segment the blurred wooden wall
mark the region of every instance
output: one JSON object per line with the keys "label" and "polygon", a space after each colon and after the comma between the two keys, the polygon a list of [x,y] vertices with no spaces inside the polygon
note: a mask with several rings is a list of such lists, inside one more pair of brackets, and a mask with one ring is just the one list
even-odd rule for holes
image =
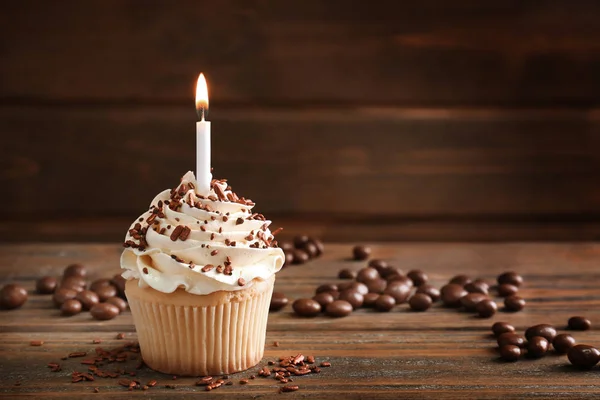
{"label": "blurred wooden wall", "polygon": [[600,2],[590,1],[360,1],[322,0],[284,1],[135,1],[131,0],[45,1],[22,0],[0,2],[0,185],[0,240],[121,240],[130,221],[144,210],[156,192],[174,185],[195,163],[194,84],[200,70],[209,80],[215,177],[227,177],[238,193],[257,201],[257,209],[287,228],[286,233],[307,232],[332,240],[559,240],[598,239],[600,227]]}

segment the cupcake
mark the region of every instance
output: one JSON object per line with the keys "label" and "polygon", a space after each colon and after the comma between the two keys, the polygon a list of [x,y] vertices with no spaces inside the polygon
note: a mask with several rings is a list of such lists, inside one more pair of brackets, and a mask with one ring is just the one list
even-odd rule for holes
{"label": "cupcake", "polygon": [[261,214],[252,212],[253,202],[235,194],[225,180],[212,180],[210,194],[203,196],[196,193],[196,180],[192,172],[187,172],[175,189],[164,191],[154,198],[149,209],[134,222],[127,233],[121,258],[122,276],[127,280],[125,291],[134,320],[144,362],[152,369],[169,374],[193,376],[226,374],[244,370],[256,365],[263,357],[269,306],[276,273],[283,267],[285,257],[269,228],[270,222]]}

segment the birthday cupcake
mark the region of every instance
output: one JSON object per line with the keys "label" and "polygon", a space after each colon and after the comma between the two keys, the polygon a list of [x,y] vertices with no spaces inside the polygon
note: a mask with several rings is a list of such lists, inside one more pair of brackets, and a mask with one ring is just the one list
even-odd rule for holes
{"label": "birthday cupcake", "polygon": [[253,202],[237,196],[224,180],[212,180],[209,195],[198,195],[195,174],[188,172],[175,189],[164,191],[154,198],[149,209],[132,224],[126,236],[121,262],[126,283],[126,294],[135,323],[144,362],[152,369],[171,374],[192,376],[226,374],[247,369],[257,364],[263,356],[268,312],[276,273],[283,267],[284,256],[269,228],[270,223],[263,215],[252,212]]}

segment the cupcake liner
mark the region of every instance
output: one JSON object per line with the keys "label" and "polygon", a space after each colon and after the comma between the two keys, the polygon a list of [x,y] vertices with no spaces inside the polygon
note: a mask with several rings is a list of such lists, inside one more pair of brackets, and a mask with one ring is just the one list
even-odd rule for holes
{"label": "cupcake liner", "polygon": [[167,295],[150,288],[139,288],[137,280],[127,281],[126,293],[136,327],[143,360],[151,368],[157,371],[175,375],[197,376],[227,374],[245,370],[257,364],[262,358],[264,351],[267,320],[274,281],[274,275],[270,280],[264,281],[255,280],[249,288],[233,292],[217,292],[206,295],[193,295],[181,290]]}

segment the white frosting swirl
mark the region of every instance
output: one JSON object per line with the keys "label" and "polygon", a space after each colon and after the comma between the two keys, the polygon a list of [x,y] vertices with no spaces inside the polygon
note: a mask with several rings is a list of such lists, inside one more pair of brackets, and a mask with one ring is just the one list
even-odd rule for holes
{"label": "white frosting swirl", "polygon": [[193,172],[188,172],[183,176],[181,184],[176,189],[163,191],[154,198],[148,211],[132,224],[127,234],[121,259],[121,267],[126,270],[122,276],[127,279],[139,279],[140,288],[149,286],[161,292],[170,293],[181,287],[191,294],[205,295],[220,290],[232,291],[243,289],[251,285],[254,279],[267,279],[282,268],[285,259],[283,251],[277,247],[269,228],[270,222],[261,215],[252,213],[253,203],[234,194],[225,181],[213,181],[211,191],[207,196],[200,196],[195,192],[196,182]]}

